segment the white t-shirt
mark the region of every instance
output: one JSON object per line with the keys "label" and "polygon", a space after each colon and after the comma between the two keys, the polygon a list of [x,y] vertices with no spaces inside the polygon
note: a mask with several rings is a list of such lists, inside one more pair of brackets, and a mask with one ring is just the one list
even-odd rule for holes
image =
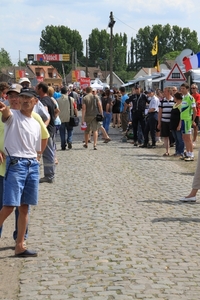
{"label": "white t-shirt", "polygon": [[[11,115],[5,123],[4,138],[4,146],[8,151],[11,157],[12,156],[24,158],[37,158],[37,151],[41,151],[41,129],[39,123],[32,117],[28,117],[24,115],[18,110],[11,110]],[[5,149],[6,156],[8,154]]]}

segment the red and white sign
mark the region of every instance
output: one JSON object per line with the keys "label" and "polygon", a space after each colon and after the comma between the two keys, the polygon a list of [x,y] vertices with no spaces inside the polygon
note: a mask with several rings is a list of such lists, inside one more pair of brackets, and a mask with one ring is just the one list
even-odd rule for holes
{"label": "red and white sign", "polygon": [[166,81],[175,81],[173,82],[182,81],[186,81],[186,79],[180,68],[178,64],[176,63],[171,70],[168,75],[166,79]]}
{"label": "red and white sign", "polygon": [[82,89],[84,89],[89,86],[90,86],[90,78],[82,77],[80,79],[80,85]]}
{"label": "red and white sign", "polygon": [[69,61],[70,59],[70,55],[68,54],[28,54],[28,61],[52,61],[50,62],[55,61]]}
{"label": "red and white sign", "polygon": [[38,76],[36,77],[38,82],[43,82],[44,78],[43,76]]}

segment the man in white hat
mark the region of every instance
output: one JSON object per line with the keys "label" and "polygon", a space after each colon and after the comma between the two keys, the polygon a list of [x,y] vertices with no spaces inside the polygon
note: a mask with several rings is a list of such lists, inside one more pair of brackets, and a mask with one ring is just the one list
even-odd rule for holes
{"label": "man in white hat", "polygon": [[31,83],[29,79],[25,77],[21,78],[20,77],[19,84],[21,84],[23,88],[28,88],[30,84]]}

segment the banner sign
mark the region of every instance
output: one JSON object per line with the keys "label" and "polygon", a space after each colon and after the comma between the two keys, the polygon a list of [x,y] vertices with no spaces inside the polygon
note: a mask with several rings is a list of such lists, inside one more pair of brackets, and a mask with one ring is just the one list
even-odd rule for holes
{"label": "banner sign", "polygon": [[79,82],[80,78],[80,70],[73,70],[72,73],[72,82]]}
{"label": "banner sign", "polygon": [[43,82],[44,78],[43,76],[38,76],[36,77],[38,82]]}
{"label": "banner sign", "polygon": [[56,61],[70,61],[70,55],[68,54],[28,54],[27,58],[29,62],[30,61],[46,61],[44,62],[49,61],[49,62]]}
{"label": "banner sign", "polygon": [[89,86],[90,86],[90,78],[81,77],[80,80],[80,85],[82,89],[84,89]]}
{"label": "banner sign", "polygon": [[18,82],[20,78],[25,77],[25,71],[23,70],[15,70],[15,77],[17,82]]}

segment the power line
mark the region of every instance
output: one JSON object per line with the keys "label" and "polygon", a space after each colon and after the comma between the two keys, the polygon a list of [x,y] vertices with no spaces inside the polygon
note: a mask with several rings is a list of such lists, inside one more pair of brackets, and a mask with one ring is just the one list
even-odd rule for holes
{"label": "power line", "polygon": [[114,16],[116,19],[130,28],[136,31],[139,31],[135,29],[130,26],[115,16]]}

